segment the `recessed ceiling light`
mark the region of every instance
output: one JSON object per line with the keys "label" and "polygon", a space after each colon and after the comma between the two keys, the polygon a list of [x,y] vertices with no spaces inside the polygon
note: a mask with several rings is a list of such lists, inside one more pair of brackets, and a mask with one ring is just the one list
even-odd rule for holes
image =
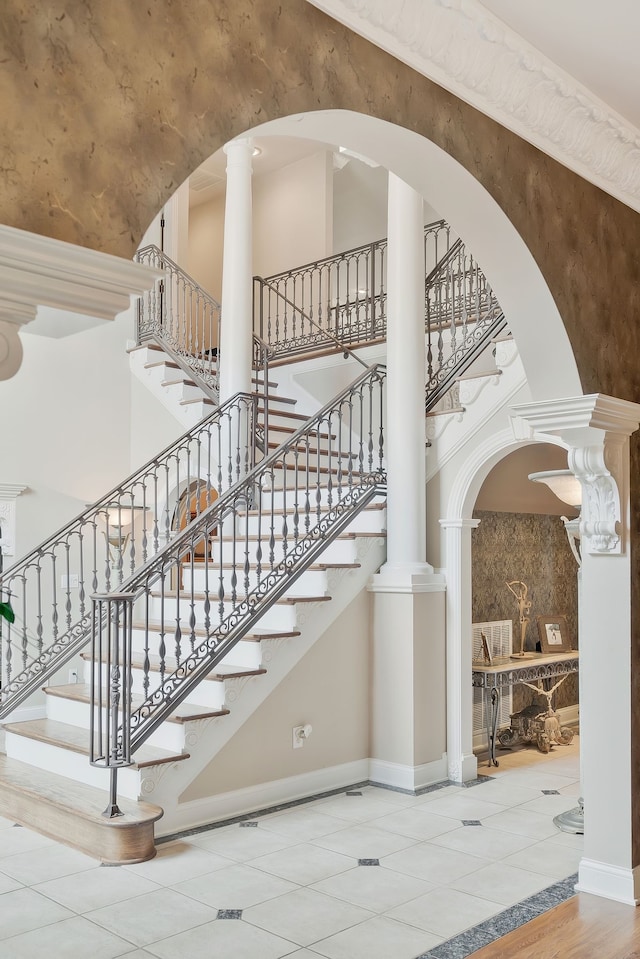
{"label": "recessed ceiling light", "polygon": [[262,151],[260,147],[254,146],[252,154],[254,158],[255,157],[261,155]]}

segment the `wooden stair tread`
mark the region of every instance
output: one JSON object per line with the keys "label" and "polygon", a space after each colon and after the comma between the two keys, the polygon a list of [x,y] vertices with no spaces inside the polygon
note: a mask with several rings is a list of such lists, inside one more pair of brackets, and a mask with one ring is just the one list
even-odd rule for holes
{"label": "wooden stair tread", "polygon": [[475,372],[469,372],[462,374],[455,379],[458,382],[484,378],[491,376],[498,376],[502,375],[502,370],[496,367],[495,369]]}
{"label": "wooden stair tread", "polygon": [[[374,536],[386,537],[386,530],[382,530],[378,532],[346,532],[338,535],[335,539],[342,540],[352,540],[358,537],[376,537]],[[259,537],[256,535],[242,536],[241,540],[237,537],[222,537],[222,542],[243,542],[247,541],[252,542],[264,541],[264,537]],[[220,541],[216,536],[215,542]],[[211,562],[215,564],[215,560]]]}
{"label": "wooden stair tread", "polygon": [[[294,406],[297,402],[297,399],[289,397],[285,397],[275,394],[267,393],[267,400]],[[254,391],[250,394],[259,398],[257,399],[263,399],[265,394],[261,391]]]}
{"label": "wooden stair tread", "polygon": [[[4,728],[6,732],[66,749],[72,752],[89,756],[89,730],[48,719],[38,719],[23,722],[4,724]],[[138,768],[185,760],[190,756],[186,753],[178,754],[151,746],[145,745],[135,752],[133,765]]]}
{"label": "wooden stair tread", "polygon": [[[250,510],[243,514],[243,517],[255,517],[261,514],[263,518],[273,515],[276,516],[293,516],[295,512],[295,506],[286,510],[282,509],[275,509],[272,511],[265,508],[260,511],[256,509]],[[386,508],[386,501],[383,502],[371,503],[365,506],[360,512],[380,511]],[[321,516],[330,512],[330,507],[326,504],[321,504],[320,512]],[[309,508],[309,515],[317,515],[318,511],[316,506],[314,505]],[[304,515],[305,511],[299,507],[298,510],[299,515]],[[310,495],[316,491],[310,488],[309,491]],[[333,506],[340,502],[340,500],[336,500]],[[300,489],[299,492],[304,493],[305,489]],[[264,491],[267,496],[269,491]]]}
{"label": "wooden stair tread", "polygon": [[[269,429],[270,434],[274,432],[292,434],[298,431],[299,427],[270,424]],[[319,437],[322,439],[330,439],[335,440],[337,434],[333,433],[312,431],[314,438]]]}
{"label": "wooden stair tread", "polygon": [[[211,709],[195,704],[183,703],[177,707],[176,713],[167,717],[167,721],[181,724],[195,719],[212,718],[229,714],[229,709]],[[48,695],[77,702],[90,703],[90,688],[89,684],[75,683],[65,685],[44,687],[43,692]],[[134,709],[139,707],[144,701],[144,696],[132,694],[132,704]],[[108,698],[108,690],[103,688],[103,702]]]}
{"label": "wooden stair tread", "polygon": [[[87,819],[99,819],[103,821],[102,813],[106,805],[107,796],[105,791],[38,768],[0,753],[0,778],[3,788],[0,792],[0,809],[2,802],[2,793],[9,787],[18,788],[25,794],[40,798],[49,803],[72,810],[74,815]],[[143,801],[135,801],[119,797],[118,803],[124,815],[112,821],[113,826],[122,827],[134,822],[157,821],[163,814],[162,808]]]}
{"label": "wooden stair tread", "polygon": [[[303,444],[289,447],[287,452],[309,453],[311,455],[316,455],[338,457],[346,459],[351,458],[355,459],[358,455],[353,451],[341,451],[333,449],[326,449],[316,446],[307,446]],[[270,440],[268,443],[268,448],[275,451],[283,444]],[[290,463],[289,468],[294,468]]]}
{"label": "wooden stair tread", "polygon": [[[302,422],[306,422],[311,416],[287,410],[282,410],[269,408],[269,416],[279,416]],[[263,415],[265,412],[264,406],[258,406],[257,413]]]}
{"label": "wooden stair tread", "polygon": [[[305,571],[323,571],[327,569],[342,568],[348,569],[353,568],[359,568],[361,564],[350,562],[338,562],[326,563],[318,562],[307,567]],[[203,570],[207,568],[214,571],[220,568],[220,563],[212,560],[207,564],[202,561],[186,564],[190,569],[199,570]],[[222,569],[234,569],[234,564],[222,562]],[[237,563],[235,568],[244,572],[244,563]],[[249,563],[250,570],[255,570],[257,565],[256,563]],[[136,627],[135,622],[132,626]],[[287,634],[278,634],[282,636]]]}

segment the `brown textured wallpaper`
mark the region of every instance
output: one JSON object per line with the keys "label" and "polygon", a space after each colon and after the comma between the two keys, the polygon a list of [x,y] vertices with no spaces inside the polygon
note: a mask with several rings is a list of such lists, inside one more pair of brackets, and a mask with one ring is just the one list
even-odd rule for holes
{"label": "brown textured wallpaper", "polygon": [[[538,637],[536,616],[562,614],[566,616],[572,648],[577,648],[577,564],[571,552],[562,522],[555,516],[485,511],[475,511],[473,516],[481,521],[472,538],[472,622],[512,619],[514,644],[519,641],[520,630],[516,601],[505,585],[506,581],[520,580],[527,584],[532,605],[526,637],[526,649],[535,650]],[[557,691],[554,704],[557,708],[578,703],[578,677],[570,676]],[[533,691],[521,686],[514,689],[514,711],[537,700]]]}

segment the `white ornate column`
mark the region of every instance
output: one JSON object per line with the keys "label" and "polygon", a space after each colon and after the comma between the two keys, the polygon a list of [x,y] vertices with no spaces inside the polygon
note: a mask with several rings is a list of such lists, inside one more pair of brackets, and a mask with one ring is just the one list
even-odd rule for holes
{"label": "white ornate column", "polygon": [[385,454],[387,465],[387,561],[381,572],[388,578],[393,575],[422,575],[434,573],[426,561],[425,373],[424,307],[424,279],[425,275],[423,198],[418,193],[393,174],[389,174],[388,203],[387,290],[387,428],[385,438]]}
{"label": "white ornate column", "polygon": [[387,467],[387,561],[368,586],[373,596],[371,751],[371,779],[388,785],[411,789],[446,779],[446,715],[444,579],[426,561],[425,371],[424,305],[424,225],[422,196],[391,173],[389,177],[387,272],[387,373],[385,455]]}
{"label": "white ornate column", "polygon": [[582,773],[585,807],[585,851],[579,867],[578,890],[636,905],[640,899],[640,854],[634,850],[634,823],[640,801],[635,770],[638,760],[632,701],[632,677],[631,564],[629,533],[629,436],[637,430],[640,420],[640,405],[597,394],[514,407],[516,431],[542,439],[549,434],[559,435],[569,448],[569,467],[581,481],[583,491],[581,519],[582,582],[579,633],[580,663],[580,727]]}
{"label": "white ornate column", "polygon": [[253,141],[248,139],[230,141],[224,148],[227,158],[227,172],[224,233],[220,360],[220,401],[224,401],[237,392],[251,392],[253,312],[252,303],[252,253],[253,237],[252,214],[252,167]]}
{"label": "white ornate column", "polygon": [[472,582],[471,533],[481,522],[476,519],[444,519],[439,521],[444,533],[447,588],[446,593],[447,760],[449,779],[455,782],[466,782],[477,778],[477,761],[473,751],[473,693],[469,668],[472,660]]}

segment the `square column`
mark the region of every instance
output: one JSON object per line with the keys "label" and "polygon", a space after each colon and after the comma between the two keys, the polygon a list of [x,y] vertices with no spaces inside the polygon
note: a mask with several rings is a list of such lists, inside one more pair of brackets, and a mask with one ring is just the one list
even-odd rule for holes
{"label": "square column", "polygon": [[569,467],[581,483],[583,492],[580,522],[582,551],[580,619],[579,623],[581,771],[584,788],[585,851],[579,867],[578,890],[631,904],[640,902],[640,789],[638,781],[640,718],[631,698],[638,679],[634,672],[632,617],[632,549],[629,501],[629,436],[637,430],[640,419],[640,405],[598,394],[515,406],[515,431],[522,438],[544,439],[549,434],[560,436],[568,447]]}

